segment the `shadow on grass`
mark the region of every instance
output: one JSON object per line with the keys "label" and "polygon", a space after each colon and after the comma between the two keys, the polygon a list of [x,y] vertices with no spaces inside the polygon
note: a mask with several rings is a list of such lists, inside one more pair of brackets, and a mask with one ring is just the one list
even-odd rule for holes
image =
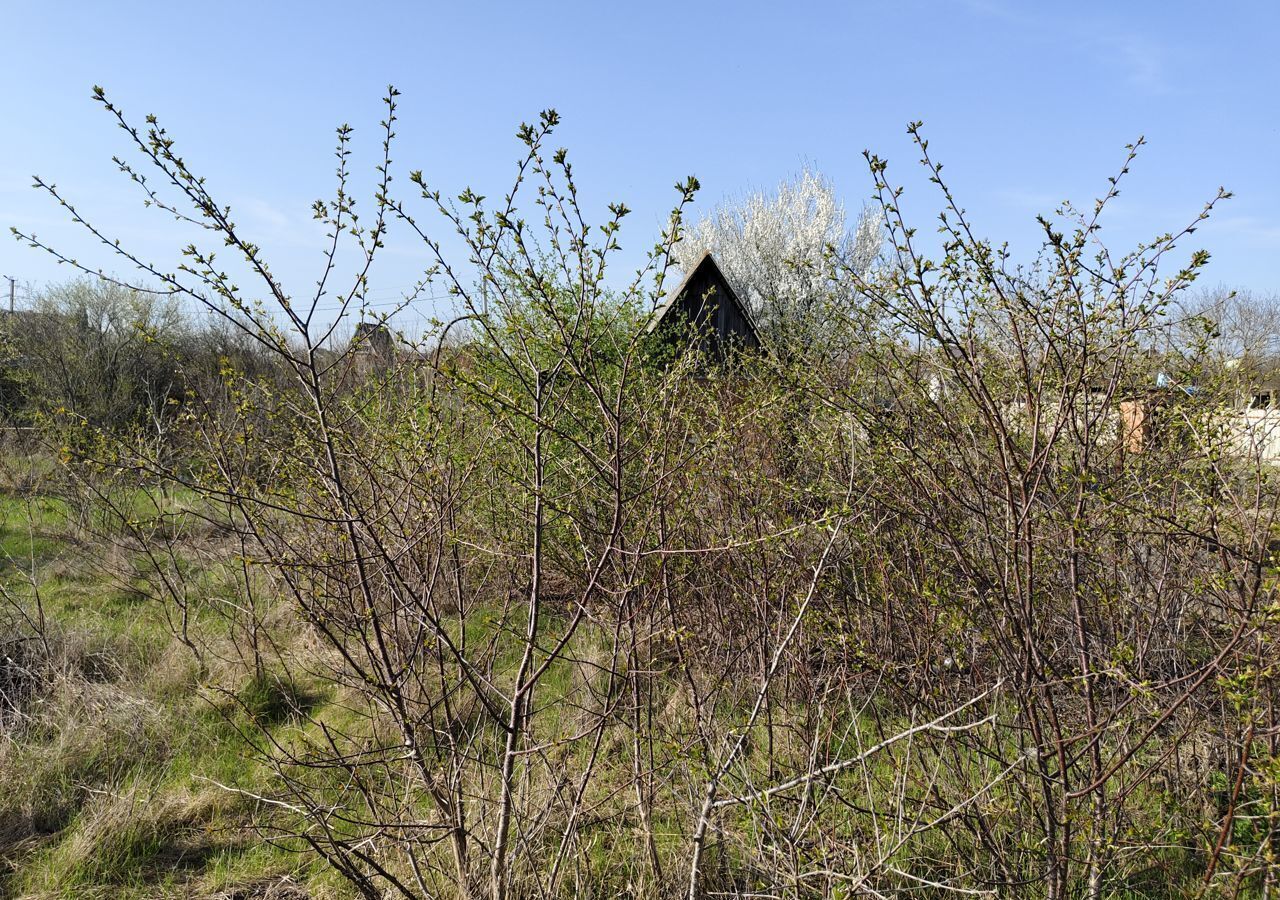
{"label": "shadow on grass", "polygon": [[310,689],[291,679],[285,679],[269,674],[253,677],[235,694],[236,705],[257,724],[270,726],[299,719],[309,714],[325,699],[322,692]]}

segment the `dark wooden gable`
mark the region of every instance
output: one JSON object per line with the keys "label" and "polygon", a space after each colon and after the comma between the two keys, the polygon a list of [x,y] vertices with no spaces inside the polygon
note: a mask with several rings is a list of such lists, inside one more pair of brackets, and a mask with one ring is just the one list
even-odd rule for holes
{"label": "dark wooden gable", "polygon": [[749,313],[708,250],[699,258],[664,304],[655,311],[645,330],[649,333],[658,333],[683,342],[696,340],[703,351],[721,357],[733,346],[756,349],[760,347],[759,334]]}

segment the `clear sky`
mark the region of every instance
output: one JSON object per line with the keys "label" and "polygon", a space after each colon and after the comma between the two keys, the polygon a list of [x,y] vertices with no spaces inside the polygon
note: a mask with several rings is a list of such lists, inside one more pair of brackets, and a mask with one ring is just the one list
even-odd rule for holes
{"label": "clear sky", "polygon": [[[1108,221],[1110,241],[1120,247],[1182,225],[1223,184],[1237,194],[1195,238],[1214,255],[1205,283],[1280,291],[1280,3],[1179,2],[1018,3],[1007,0],[788,3],[712,2],[447,3],[23,2],[0,0],[3,130],[0,146],[0,225],[32,230],[84,260],[120,272],[122,265],[84,241],[55,206],[28,185],[35,172],[55,182],[85,212],[168,269],[185,239],[142,204],[110,162],[125,138],[89,98],[98,83],[136,120],[155,112],[178,140],[187,159],[265,248],[277,271],[301,294],[319,273],[320,242],[309,204],[331,191],[333,127],[345,121],[356,127],[356,166],[368,176],[375,160],[381,91],[392,82],[403,92],[396,164],[401,191],[412,168],[449,193],[469,185],[490,196],[503,191],[520,150],[513,131],[546,107],[558,108],[564,121],[555,143],[569,146],[590,209],[602,217],[606,201],[623,200],[635,210],[622,237],[632,263],[652,243],[681,177],[696,173],[703,185],[699,209],[774,184],[808,163],[831,177],[849,208],[859,209],[871,191],[861,151],[867,147],[890,159],[890,175],[908,183],[905,210],[926,231],[938,205],[916,166],[904,125],[918,118],[978,229],[1028,255],[1036,246],[1034,215],[1068,199],[1087,205],[1122,161],[1125,145],[1144,134],[1149,142]],[[401,234],[374,280],[373,298],[384,303],[413,282],[426,256]],[[0,242],[0,272],[36,285],[71,274],[4,235]]]}

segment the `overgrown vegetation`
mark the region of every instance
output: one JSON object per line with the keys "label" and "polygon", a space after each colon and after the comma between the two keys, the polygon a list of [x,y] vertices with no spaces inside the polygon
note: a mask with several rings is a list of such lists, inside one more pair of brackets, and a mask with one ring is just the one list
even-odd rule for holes
{"label": "overgrown vegetation", "polygon": [[[1179,312],[1206,256],[1166,262],[1205,215],[1126,254],[1106,249],[1099,225],[1119,177],[1093,208],[1046,219],[1043,253],[1023,268],[975,233],[919,138],[943,207],[938,251],[925,250],[879,157],[868,157],[886,230],[877,260],[834,240],[799,279],[815,296],[772,298],[774,318],[801,304],[803,329],[771,328],[772,351],[717,360],[655,353],[641,327],[666,290],[695,180],[680,183],[671,220],[635,277],[614,276],[625,205],[588,227],[565,150],[549,150],[555,113],[519,130],[524,151],[511,189],[494,205],[468,188],[451,200],[414,171],[414,198],[391,192],[396,93],[390,91],[371,213],[359,219],[349,185],[351,130],[340,128],[335,199],[315,205],[333,240],[314,292],[289,291],[152,118],[139,130],[98,91],[148,171],[119,164],[152,206],[195,235],[176,270],[102,241],[142,276],[80,283],[54,293],[35,347],[8,333],[11,412],[36,451],[9,454],[4,487],[5,601],[0,879],[17,896],[204,894],[241,897],[878,896],[1272,896],[1280,831],[1276,709],[1275,472],[1241,447],[1223,415],[1241,387],[1206,318]],[[419,342],[381,346],[378,328],[335,350],[333,334],[358,315],[389,228],[417,235],[432,263],[422,283],[448,287],[457,312]],[[170,319],[161,296],[203,308],[220,327],[204,334]],[[428,219],[463,239],[465,259],[450,259]],[[336,298],[337,323],[318,313]]]}

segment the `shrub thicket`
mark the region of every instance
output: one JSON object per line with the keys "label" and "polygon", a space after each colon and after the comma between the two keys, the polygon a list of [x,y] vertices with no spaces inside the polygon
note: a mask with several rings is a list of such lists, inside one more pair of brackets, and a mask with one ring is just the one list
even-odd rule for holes
{"label": "shrub thicket", "polygon": [[[921,156],[942,191],[942,242],[932,253],[903,218],[883,161],[869,157],[888,231],[880,266],[827,254],[821,299],[830,306],[822,353],[658,358],[640,327],[665,290],[692,178],[645,267],[626,284],[612,277],[625,206],[588,228],[565,151],[547,151],[555,113],[519,131],[524,150],[513,187],[495,207],[468,189],[451,202],[415,172],[416,200],[390,194],[396,94],[390,93],[371,219],[356,221],[347,185],[350,130],[339,130],[339,190],[316,212],[358,261],[340,291],[329,267],[311,297],[289,294],[156,124],[130,134],[181,202],[235,252],[273,307],[253,304],[197,244],[178,276],[111,245],[171,293],[204,305],[255,352],[184,381],[175,412],[141,422],[111,409],[153,409],[151,388],[79,402],[73,380],[47,390],[81,408],[63,475],[118,582],[155,601],[258,768],[256,777],[218,782],[252,804],[253,824],[265,841],[311,855],[362,897],[630,895],[878,896],[905,891],[1065,897],[1162,893],[1262,894],[1274,889],[1277,827],[1274,532],[1275,473],[1236,446],[1222,412],[1234,389],[1220,360],[1170,314],[1207,259],[1200,253],[1170,275],[1165,261],[1199,221],[1121,256],[1101,244],[1098,226],[1114,188],[1091,211],[1046,220],[1043,253],[1024,269],[974,233],[920,140]],[[453,291],[458,312],[421,347],[373,355],[358,342],[337,353],[315,311],[335,289],[345,318],[361,307],[376,254],[393,224],[422,238],[431,280]],[[465,262],[453,261],[423,222],[433,212],[466,244]],[[125,837],[149,842],[169,813],[160,808]]]}

